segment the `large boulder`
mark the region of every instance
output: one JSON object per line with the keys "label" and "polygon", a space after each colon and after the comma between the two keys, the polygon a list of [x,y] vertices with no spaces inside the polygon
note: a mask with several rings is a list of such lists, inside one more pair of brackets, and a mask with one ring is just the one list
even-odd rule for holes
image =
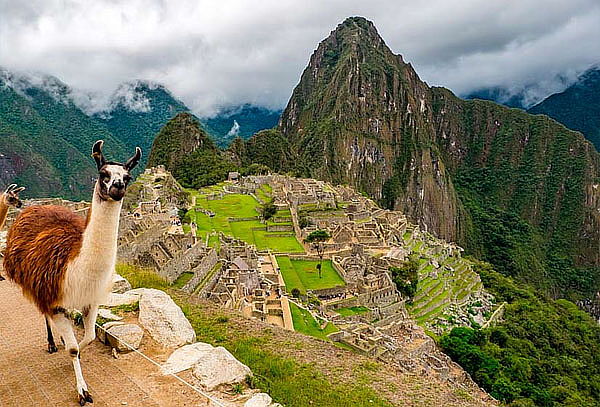
{"label": "large boulder", "polygon": [[139,323],[148,331],[152,338],[165,347],[176,348],[195,341],[196,337],[195,333],[190,323],[186,318],[180,308],[165,292],[154,289],[147,289],[142,293],[139,303]]}
{"label": "large boulder", "polygon": [[161,373],[165,375],[171,374],[175,374],[193,367],[198,361],[204,357],[206,353],[215,348],[211,345],[206,343],[197,342],[192,344],[186,345],[176,350],[170,355],[168,359],[161,367]]}
{"label": "large boulder", "polygon": [[130,283],[123,277],[118,274],[114,273],[113,275],[112,286],[112,292],[115,293],[121,293],[121,294],[129,290],[132,288]]}
{"label": "large boulder", "polygon": [[124,293],[109,293],[108,297],[107,297],[106,301],[101,304],[103,306],[110,307],[114,307],[124,305],[132,305],[136,303],[140,300],[140,294],[134,293],[129,291]]}
{"label": "large boulder", "polygon": [[244,405],[244,407],[267,407],[271,406],[272,400],[272,399],[268,394],[264,393],[257,393],[248,400]]}
{"label": "large boulder", "polygon": [[120,352],[127,352],[132,350],[130,346],[134,349],[138,349],[141,343],[143,336],[143,330],[138,325],[132,324],[124,324],[122,325],[115,325],[108,328],[106,338],[110,346],[117,349]]}
{"label": "large boulder", "polygon": [[124,322],[116,321],[111,321],[103,324],[102,327],[97,326],[96,329],[97,338],[101,343],[108,344],[106,333],[111,327],[119,325],[124,325],[125,323]]}
{"label": "large boulder", "polygon": [[194,364],[192,374],[197,378],[201,385],[209,390],[213,390],[221,385],[239,383],[245,381],[247,377],[252,375],[250,368],[240,362],[228,351],[222,347],[213,348],[206,350],[200,359]]}

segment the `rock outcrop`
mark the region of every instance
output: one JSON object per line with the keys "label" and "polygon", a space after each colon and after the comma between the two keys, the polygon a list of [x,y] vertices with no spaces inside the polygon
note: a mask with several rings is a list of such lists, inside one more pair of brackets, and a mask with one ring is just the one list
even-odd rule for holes
{"label": "rock outcrop", "polygon": [[139,321],[141,324],[158,343],[166,347],[175,348],[195,341],[196,337],[195,333],[190,323],[186,318],[181,309],[165,292],[154,289],[145,289],[139,301]]}
{"label": "rock outcrop", "polygon": [[214,390],[220,386],[226,384],[242,383],[252,374],[251,370],[245,365],[240,362],[226,349],[222,347],[213,347],[204,352],[204,355],[193,365],[193,374],[198,380],[201,385],[210,390]]}
{"label": "rock outcrop", "polygon": [[128,352],[132,350],[130,346],[136,349],[138,349],[143,338],[143,331],[137,324],[116,324],[107,329],[106,339],[109,345],[121,352]]}

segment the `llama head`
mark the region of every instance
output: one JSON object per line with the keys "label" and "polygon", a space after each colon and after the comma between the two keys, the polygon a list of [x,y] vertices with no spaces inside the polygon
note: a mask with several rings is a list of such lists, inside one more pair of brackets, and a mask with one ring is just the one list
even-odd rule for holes
{"label": "llama head", "polygon": [[97,165],[99,175],[95,190],[101,200],[106,201],[120,201],[125,194],[128,185],[132,178],[129,172],[138,164],[142,154],[141,149],[137,147],[134,155],[128,159],[125,164],[106,160],[102,152],[103,140],[99,140],[94,145],[92,151],[92,156],[95,160]]}
{"label": "llama head", "polygon": [[10,184],[6,189],[0,196],[0,203],[1,203],[7,206],[12,206],[18,208],[22,207],[22,202],[19,197],[19,193],[26,189],[23,187],[17,187],[17,184]]}

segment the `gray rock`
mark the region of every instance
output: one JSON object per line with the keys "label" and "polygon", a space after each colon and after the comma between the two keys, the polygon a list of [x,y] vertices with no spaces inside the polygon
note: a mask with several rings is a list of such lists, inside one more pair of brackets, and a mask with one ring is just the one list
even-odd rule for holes
{"label": "gray rock", "polygon": [[197,378],[201,385],[209,390],[213,390],[224,384],[231,384],[243,382],[248,377],[252,375],[251,370],[246,366],[240,362],[223,347],[217,347],[209,350],[194,364],[192,374]]}
{"label": "gray rock", "polygon": [[106,337],[106,331],[110,328],[117,325],[124,325],[124,323],[122,322],[116,321],[112,321],[106,323],[102,325],[102,327],[96,327],[97,339],[104,344],[108,344]]}
{"label": "gray rock", "polygon": [[162,291],[154,289],[146,289],[142,295],[139,304],[139,323],[148,331],[152,338],[165,347],[176,348],[195,341],[196,337],[195,333],[190,323],[186,318],[182,311],[168,295]]}
{"label": "gray rock", "polygon": [[264,393],[257,393],[248,400],[244,405],[244,407],[268,407],[272,404],[272,399],[268,394]]}
{"label": "gray rock", "polygon": [[140,300],[140,294],[132,293],[130,291],[121,294],[119,293],[109,293],[109,294],[105,302],[100,305],[108,307],[113,307],[123,305],[130,305],[134,304]]}
{"label": "gray rock", "polygon": [[109,328],[106,336],[108,343],[111,347],[115,348],[120,352],[127,352],[133,350],[125,344],[131,345],[134,349],[138,349],[141,343],[143,336],[143,330],[138,325],[132,324],[124,324],[122,325],[116,325]]}
{"label": "gray rock", "polygon": [[132,288],[130,283],[123,277],[118,274],[114,273],[112,283],[113,283],[112,290],[113,293],[123,293],[129,290]]}
{"label": "gray rock", "polygon": [[119,321],[123,319],[123,317],[121,317],[113,313],[108,309],[100,308],[98,312],[98,316],[104,319],[114,321]]}
{"label": "gray rock", "polygon": [[163,375],[174,374],[191,368],[201,359],[205,356],[206,352],[210,351],[215,348],[209,344],[199,342],[183,346],[176,350],[170,355],[168,359],[161,367],[161,372]]}

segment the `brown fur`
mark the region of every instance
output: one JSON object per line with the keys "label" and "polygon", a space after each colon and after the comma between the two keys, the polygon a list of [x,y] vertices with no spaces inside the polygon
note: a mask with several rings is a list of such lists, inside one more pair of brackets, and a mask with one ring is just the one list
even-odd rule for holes
{"label": "brown fur", "polygon": [[85,225],[85,220],[67,208],[56,206],[34,206],[24,209],[9,231],[4,259],[4,268],[6,276],[18,284],[22,288],[24,295],[32,301],[43,314],[51,315],[54,308],[60,305],[63,284],[68,263],[80,253]]}
{"label": "brown fur", "polygon": [[3,203],[0,203],[0,229],[3,227],[7,217],[9,207]]}

